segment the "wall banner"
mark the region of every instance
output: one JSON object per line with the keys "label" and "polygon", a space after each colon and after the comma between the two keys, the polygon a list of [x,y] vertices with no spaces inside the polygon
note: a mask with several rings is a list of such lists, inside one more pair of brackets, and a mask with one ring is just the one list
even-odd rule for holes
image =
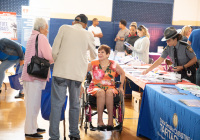
{"label": "wall banner", "polygon": [[16,13],[12,12],[6,12],[0,11],[0,38],[7,38],[13,40],[17,40],[17,28]]}

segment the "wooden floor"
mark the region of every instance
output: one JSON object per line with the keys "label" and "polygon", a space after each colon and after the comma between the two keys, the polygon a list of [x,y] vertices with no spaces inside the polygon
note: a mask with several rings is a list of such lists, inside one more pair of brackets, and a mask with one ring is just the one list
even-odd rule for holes
{"label": "wooden floor", "polygon": [[[25,107],[24,100],[22,99],[15,99],[14,96],[18,94],[18,91],[16,91],[8,87],[8,89],[5,93],[4,89],[0,95],[0,140],[27,140],[29,139],[24,137],[24,133],[25,111]],[[85,134],[84,129],[80,129],[81,140],[147,140],[144,138],[140,138],[136,136],[137,127],[138,119],[139,114],[133,110],[132,102],[131,99],[126,99],[125,102],[125,116],[123,130],[121,134],[117,132],[110,132],[104,131],[106,132],[90,131],[89,129],[87,134]],[[43,139],[48,140],[49,136],[48,132],[49,126],[49,122],[45,120],[41,117],[41,114],[39,114],[38,119],[38,123],[40,128],[45,128],[47,132],[43,134]],[[61,122],[60,126],[61,138],[63,140],[63,123]],[[97,118],[98,117],[94,116],[92,121],[95,126]],[[66,123],[66,135],[68,135],[68,121]],[[105,125],[107,122],[107,116],[105,115],[103,116],[104,120]],[[67,108],[66,115],[66,120],[68,120],[68,109]]]}

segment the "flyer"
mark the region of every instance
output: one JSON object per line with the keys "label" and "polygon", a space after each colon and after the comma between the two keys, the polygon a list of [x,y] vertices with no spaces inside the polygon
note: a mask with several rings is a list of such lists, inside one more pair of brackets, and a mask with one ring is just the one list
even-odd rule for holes
{"label": "flyer", "polygon": [[194,107],[200,107],[200,100],[196,100],[192,99],[190,100],[178,100],[181,102],[187,105],[187,106]]}
{"label": "flyer", "polygon": [[161,86],[162,93],[163,92],[167,94],[174,95],[186,95],[188,94],[182,93],[180,93],[177,88],[173,87]]}

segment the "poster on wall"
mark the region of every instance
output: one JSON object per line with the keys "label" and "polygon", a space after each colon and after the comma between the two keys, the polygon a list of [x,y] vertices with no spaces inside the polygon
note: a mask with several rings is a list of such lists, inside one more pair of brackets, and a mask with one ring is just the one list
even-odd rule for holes
{"label": "poster on wall", "polygon": [[[22,28],[23,26],[22,30],[21,39],[21,44],[26,47],[26,44],[32,32],[33,28],[33,26],[35,18],[40,17],[41,17],[45,18],[49,25],[50,15],[49,11],[51,10],[45,8],[41,8],[28,6],[22,6]],[[48,39],[48,36],[47,37]]]}
{"label": "poster on wall", "polygon": [[6,12],[0,11],[0,38],[7,38],[13,40],[17,40],[17,28],[16,13],[14,12]]}

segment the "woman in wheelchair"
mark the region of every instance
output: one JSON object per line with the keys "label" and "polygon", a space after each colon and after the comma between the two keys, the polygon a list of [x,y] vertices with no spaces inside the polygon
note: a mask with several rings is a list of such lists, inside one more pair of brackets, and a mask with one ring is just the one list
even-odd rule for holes
{"label": "woman in wheelchair", "polygon": [[[98,60],[90,61],[92,62],[88,64],[88,72],[91,71],[92,73],[92,80],[87,91],[90,95],[96,96],[97,105],[98,119],[98,125],[97,129],[102,131],[106,129],[109,131],[113,130],[113,97],[120,92],[124,94],[123,88],[123,84],[125,79],[125,73],[123,69],[114,61],[108,59],[110,54],[110,47],[106,45],[101,45],[98,50]],[[107,127],[104,123],[102,117],[105,104],[108,112],[108,122]],[[119,74],[120,76],[120,81],[121,83],[117,91],[115,84],[115,77]],[[81,91],[83,94],[83,87]]]}

